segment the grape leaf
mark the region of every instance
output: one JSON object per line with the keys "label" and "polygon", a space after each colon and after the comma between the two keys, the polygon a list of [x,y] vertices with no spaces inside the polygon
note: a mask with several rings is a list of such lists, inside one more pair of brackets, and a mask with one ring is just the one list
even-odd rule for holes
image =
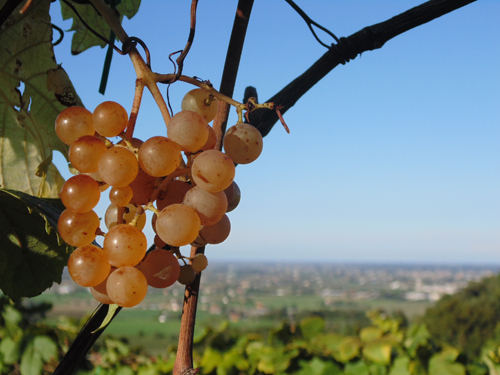
{"label": "grape leaf", "polygon": [[[72,27],[68,31],[75,31],[72,39],[71,54],[76,55],[94,46],[99,46],[104,47],[108,44],[96,36],[89,30],[71,8],[61,0],[61,12],[64,20],[73,19]],[[109,38],[111,29],[94,7],[90,4],[81,4],[71,3],[78,13],[91,28],[107,39]],[[136,14],[140,6],[140,0],[123,0],[116,6],[116,10],[120,13],[120,21],[125,16],[130,19]]]}
{"label": "grape leaf", "polygon": [[114,304],[110,304],[109,307],[107,314],[102,323],[96,330],[92,332],[93,334],[101,330],[104,330],[109,324],[116,314],[117,309],[121,308],[118,305]]}
{"label": "grape leaf", "polygon": [[55,282],[60,283],[63,269],[67,263],[71,248],[61,240],[56,230],[58,218],[63,209],[62,205],[59,200],[38,198],[19,192],[4,190],[0,189],[0,244],[0,257],[5,266],[0,271],[0,289],[13,300],[18,300],[22,297],[32,297],[41,293]]}
{"label": "grape leaf", "polygon": [[[57,197],[64,181],[59,172],[52,162],[52,152],[57,149],[67,157],[68,147],[57,138],[54,127],[56,116],[67,106],[82,104],[64,70],[55,61],[51,40],[52,34],[49,12],[50,0],[35,0],[22,16],[17,7],[0,29],[0,44],[2,48],[0,55],[0,187],[17,190],[41,197]],[[0,0],[1,8],[7,0]]]}

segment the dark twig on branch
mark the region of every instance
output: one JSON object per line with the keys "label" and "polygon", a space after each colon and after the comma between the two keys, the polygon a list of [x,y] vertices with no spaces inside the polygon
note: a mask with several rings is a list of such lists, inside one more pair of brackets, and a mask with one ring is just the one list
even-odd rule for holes
{"label": "dark twig on branch", "polygon": [[[337,66],[355,58],[358,54],[380,48],[389,40],[411,29],[419,26],[471,3],[476,0],[431,0],[381,23],[366,27],[346,38],[341,38],[338,44],[333,46],[307,70],[267,101],[277,103],[283,106],[282,114],[292,107],[305,93]],[[257,110],[250,115],[250,122],[260,130],[263,136],[267,135],[279,118],[276,112],[263,110]]]}

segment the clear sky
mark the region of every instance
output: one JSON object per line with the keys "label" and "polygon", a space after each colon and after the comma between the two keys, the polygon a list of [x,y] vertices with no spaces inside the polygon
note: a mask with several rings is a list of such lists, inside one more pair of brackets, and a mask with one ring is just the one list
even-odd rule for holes
{"label": "clear sky", "polygon": [[[500,264],[500,22],[500,1],[481,0],[394,38],[379,50],[367,52],[344,66],[338,66],[284,115],[292,133],[288,135],[278,124],[264,140],[264,152],[253,164],[238,166],[235,179],[242,192],[242,200],[237,209],[229,214],[233,231],[224,244],[207,247],[208,260],[335,262],[391,262]],[[256,86],[261,102],[270,97],[306,69],[326,51],[313,37],[304,22],[284,0],[258,1],[254,4],[235,91],[235,99],[241,102],[246,85]],[[67,32],[63,43],[55,48],[57,61],[66,69],[86,107],[92,110],[102,101],[115,100],[130,109],[134,92],[135,78],[130,59],[115,54],[105,97],[97,93],[106,49],[95,47],[77,56],[69,55],[71,34]],[[164,74],[173,71],[167,55],[184,47],[189,30],[189,1],[146,0],[133,20],[125,20],[124,26],[129,35],[140,37],[150,48],[153,70]],[[184,74],[209,79],[218,89],[237,1],[199,1],[196,35],[193,46],[185,62]],[[348,36],[364,27],[386,20],[422,2],[405,0],[361,1],[296,0],[313,20],[328,28],[339,37]],[[138,121],[136,136],[144,140],[152,136],[166,134],[163,121],[149,94],[145,94]],[[181,98],[192,87],[178,82],[169,89],[173,112],[179,111]],[[57,1],[52,6],[53,22],[67,31],[72,23],[61,19]],[[58,164],[64,176],[70,177],[61,157]],[[333,42],[328,36],[320,34],[326,43]],[[107,204],[102,199],[100,216]],[[236,122],[235,111],[229,121]]]}

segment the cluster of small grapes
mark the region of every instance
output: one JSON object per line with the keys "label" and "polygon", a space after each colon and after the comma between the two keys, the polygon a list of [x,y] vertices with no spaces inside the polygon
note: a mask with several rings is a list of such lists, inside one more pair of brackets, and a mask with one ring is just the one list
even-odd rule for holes
{"label": "cluster of small grapes", "polygon": [[[124,307],[133,307],[146,297],[148,286],[164,289],[177,281],[186,286],[193,281],[197,272],[204,270],[208,263],[205,254],[198,254],[192,258],[182,256],[178,247],[191,244],[199,247],[223,242],[230,233],[230,222],[226,214],[239,204],[240,190],[234,181],[235,163],[246,164],[256,160],[262,150],[262,136],[256,128],[249,124],[239,123],[228,129],[223,141],[225,153],[216,150],[217,138],[215,131],[208,123],[213,120],[218,109],[218,102],[204,89],[195,89],[186,94],[182,102],[182,110],[173,116],[167,126],[167,137],[155,136],[144,142],[134,138],[127,140],[124,133],[129,122],[126,110],[116,102],[102,102],[92,113],[81,107],[70,107],[62,111],[56,119],[55,128],[58,137],[69,146],[69,161],[79,173],[66,181],[59,196],[66,209],[60,216],[58,227],[61,238],[75,248],[68,261],[68,271],[75,282],[90,289],[96,300],[106,304],[114,303]],[[108,233],[101,232],[99,218],[94,209],[99,201],[101,193],[110,187],[109,198],[111,203],[104,216]],[[147,252],[147,239],[142,231],[146,223],[145,209],[153,211],[152,227],[156,234],[154,250]],[[93,245],[97,235],[104,235],[103,248]],[[123,139],[114,144],[108,139],[119,136]]]}

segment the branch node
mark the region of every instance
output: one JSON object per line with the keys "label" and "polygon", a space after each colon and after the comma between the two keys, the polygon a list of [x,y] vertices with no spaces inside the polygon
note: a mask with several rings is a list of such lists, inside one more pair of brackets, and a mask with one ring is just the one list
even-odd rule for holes
{"label": "branch node", "polygon": [[349,39],[342,36],[337,44],[332,44],[330,48],[330,52],[331,52],[342,60],[341,63],[343,65],[351,60],[355,59],[358,54],[357,50]]}

